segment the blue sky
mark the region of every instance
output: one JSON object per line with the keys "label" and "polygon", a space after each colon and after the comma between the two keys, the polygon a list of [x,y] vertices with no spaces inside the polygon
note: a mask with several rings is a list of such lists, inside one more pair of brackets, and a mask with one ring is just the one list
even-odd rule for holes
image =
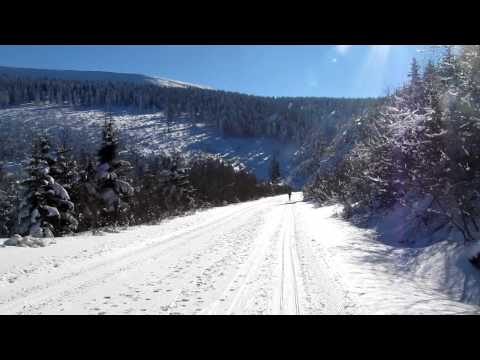
{"label": "blue sky", "polygon": [[211,86],[212,88],[266,96],[320,96],[343,97],[363,97],[384,95],[387,88],[394,88],[406,80],[410,62],[415,55],[422,63],[428,55],[422,51],[427,46],[385,45],[324,45],[308,46],[292,45],[287,46],[271,45],[187,46],[181,45],[155,46],[11,46],[1,45],[0,50],[0,65],[9,66],[54,69],[93,70],[144,74]]}

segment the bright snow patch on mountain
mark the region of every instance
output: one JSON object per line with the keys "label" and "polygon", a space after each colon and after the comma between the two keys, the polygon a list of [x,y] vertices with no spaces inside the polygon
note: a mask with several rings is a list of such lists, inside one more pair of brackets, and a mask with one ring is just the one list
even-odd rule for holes
{"label": "bright snow patch on mountain", "polygon": [[[263,138],[227,137],[214,127],[205,123],[199,123],[186,116],[180,116],[168,123],[164,113],[162,112],[140,114],[129,111],[118,110],[112,113],[116,126],[120,129],[122,144],[126,150],[133,150],[145,154],[169,153],[175,151],[180,151],[183,155],[190,156],[200,152],[205,152],[217,155],[238,164],[242,164],[253,171],[259,178],[268,179],[268,167],[272,156],[276,154],[280,164],[282,174],[287,174],[292,164],[295,147],[273,139]],[[79,150],[83,148],[88,153],[92,153],[92,145],[97,146],[101,137],[101,129],[108,114],[104,111],[95,109],[75,109],[69,106],[49,105],[29,105],[0,109],[0,130],[6,137],[19,138],[19,134],[32,136],[39,130],[47,130],[53,139],[61,137],[66,128],[69,132],[69,145]],[[26,136],[24,145],[17,143],[15,147],[20,155],[24,156],[24,149],[30,147],[30,141]]]}
{"label": "bright snow patch on mountain", "polygon": [[191,87],[196,88],[213,90],[211,87],[193,84],[176,80],[148,76],[139,74],[121,73],[98,71],[64,70],[38,69],[26,68],[8,67],[0,66],[0,74],[14,75],[14,76],[34,78],[45,78],[65,80],[92,81],[107,81],[128,82],[140,84],[153,84],[165,87],[187,88]]}
{"label": "bright snow patch on mountain", "polygon": [[154,77],[150,78],[152,83],[162,86],[167,87],[188,88],[197,88],[202,89],[213,90],[213,88],[212,87],[194,84],[180,81],[167,79],[163,78],[157,78]]}

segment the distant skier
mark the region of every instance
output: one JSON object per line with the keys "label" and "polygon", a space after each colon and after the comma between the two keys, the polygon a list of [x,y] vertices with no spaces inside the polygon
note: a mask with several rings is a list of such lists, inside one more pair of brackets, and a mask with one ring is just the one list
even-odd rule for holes
{"label": "distant skier", "polygon": [[291,201],[291,191],[290,189],[288,193],[289,201]]}

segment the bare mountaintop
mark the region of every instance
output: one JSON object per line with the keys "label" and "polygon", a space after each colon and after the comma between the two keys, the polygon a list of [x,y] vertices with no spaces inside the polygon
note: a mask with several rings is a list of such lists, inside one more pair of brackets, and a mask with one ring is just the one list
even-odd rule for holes
{"label": "bare mountaintop", "polygon": [[0,66],[0,74],[12,75],[21,77],[40,78],[46,78],[68,80],[91,81],[105,81],[128,82],[142,84],[154,84],[165,87],[190,88],[212,89],[211,87],[193,84],[176,80],[149,76],[138,74],[121,73],[98,71],[61,70],[40,69],[24,68]]}

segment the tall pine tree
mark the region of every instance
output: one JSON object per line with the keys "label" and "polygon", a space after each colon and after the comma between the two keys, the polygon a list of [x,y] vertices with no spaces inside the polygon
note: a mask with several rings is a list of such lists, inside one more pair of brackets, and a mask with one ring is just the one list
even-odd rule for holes
{"label": "tall pine tree", "polygon": [[18,224],[17,231],[23,235],[29,235],[40,238],[45,237],[52,237],[56,235],[61,235],[65,232],[62,223],[62,218],[67,220],[70,228],[72,231],[76,229],[76,222],[71,213],[74,209],[74,205],[70,200],[69,194],[61,184],[57,183],[50,173],[52,166],[55,166],[55,160],[50,153],[50,143],[46,137],[42,136],[35,141],[33,148],[31,160],[27,170],[29,177],[21,182],[23,193],[18,216]]}
{"label": "tall pine tree", "polygon": [[119,136],[118,131],[115,127],[112,119],[105,121],[103,132],[103,142],[98,154],[98,164],[96,169],[97,183],[97,193],[103,203],[102,213],[103,225],[116,225],[121,221],[125,222],[126,219],[121,219],[122,212],[128,207],[128,198],[133,195],[134,190],[127,180],[127,175],[131,168],[131,164],[127,161],[118,159]]}

